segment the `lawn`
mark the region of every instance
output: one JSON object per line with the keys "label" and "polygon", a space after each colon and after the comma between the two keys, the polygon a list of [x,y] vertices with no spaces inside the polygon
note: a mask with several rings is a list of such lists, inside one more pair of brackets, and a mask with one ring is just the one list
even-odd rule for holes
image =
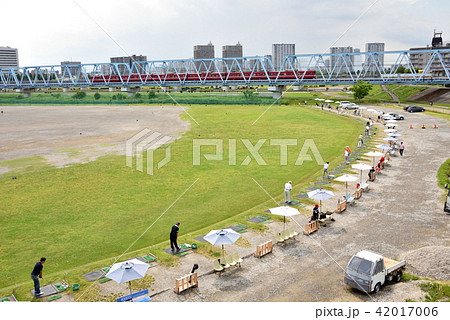
{"label": "lawn", "polygon": [[[2,197],[0,204],[0,239],[2,244],[0,248],[0,288],[22,283],[31,288],[30,273],[35,262],[42,256],[47,257],[46,274],[66,272],[83,265],[118,256],[124,251],[157,219],[161,217],[129,250],[137,250],[151,247],[167,240],[171,225],[181,221],[180,235],[192,234],[246,212],[261,214],[265,205],[274,206],[267,194],[253,181],[255,180],[273,196],[281,200],[284,183],[290,179],[296,185],[309,183],[314,174],[321,175],[322,166],[313,161],[305,161],[300,167],[294,164],[305,139],[313,139],[324,160],[339,162],[345,145],[355,146],[362,126],[353,120],[304,107],[274,105],[257,123],[251,125],[267,108],[267,106],[221,106],[192,106],[189,112],[200,124],[191,123],[191,130],[180,139],[171,144],[171,161],[151,176],[125,166],[125,156],[105,156],[94,162],[58,169],[43,164],[38,157],[26,160],[21,159],[0,163],[0,167],[6,166],[13,170],[0,176],[0,193]],[[222,161],[209,161],[202,157],[201,165],[193,166],[192,139],[223,139],[224,152]],[[240,165],[249,154],[240,139],[249,139],[253,145],[260,139],[267,139],[259,152],[268,165],[258,165],[254,159],[247,165]],[[270,139],[298,139],[298,145],[288,147],[288,165],[280,165],[280,146],[270,145]],[[236,165],[229,165],[229,139],[236,139]],[[156,163],[164,157],[164,147],[155,152]],[[160,216],[191,185],[193,186],[165,214]],[[215,152],[213,145],[201,148],[202,154]],[[19,163],[26,163],[30,165],[24,172]],[[190,120],[184,113],[184,120]]]}

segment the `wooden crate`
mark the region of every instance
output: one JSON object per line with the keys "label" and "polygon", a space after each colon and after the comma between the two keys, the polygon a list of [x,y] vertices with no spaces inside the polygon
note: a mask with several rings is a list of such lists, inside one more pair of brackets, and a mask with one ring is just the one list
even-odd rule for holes
{"label": "wooden crate", "polygon": [[198,279],[197,272],[195,272],[184,276],[178,279],[177,280],[176,278],[174,291],[178,294],[192,287],[198,287]]}
{"label": "wooden crate", "polygon": [[272,252],[272,249],[273,245],[272,240],[271,240],[259,245],[257,245],[255,255],[258,258],[260,258],[265,255]]}
{"label": "wooden crate", "polygon": [[307,224],[306,223],[305,230],[304,234],[308,235],[318,230],[319,229],[319,225],[317,220],[315,221],[313,221]]}

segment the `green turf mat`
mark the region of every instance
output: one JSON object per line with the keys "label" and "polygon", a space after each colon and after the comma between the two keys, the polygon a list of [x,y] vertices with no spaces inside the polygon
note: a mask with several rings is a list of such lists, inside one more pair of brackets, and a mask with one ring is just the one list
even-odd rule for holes
{"label": "green turf mat", "polygon": [[244,233],[248,231],[244,229],[239,231],[237,232],[239,233]]}
{"label": "green turf mat", "polygon": [[235,225],[240,228],[244,229],[248,228],[248,226],[242,225],[240,224]]}
{"label": "green turf mat", "polygon": [[265,216],[256,216],[259,218],[265,220],[269,220],[269,218]]}
{"label": "green turf mat", "polygon": [[185,249],[189,249],[191,248],[183,244],[182,244],[179,246]]}
{"label": "green turf mat", "polygon": [[147,255],[147,256],[142,257],[150,262],[156,260],[154,258]]}
{"label": "green turf mat", "polygon": [[109,267],[105,267],[105,268],[100,269],[106,273],[108,273],[110,269]]}
{"label": "green turf mat", "polygon": [[46,300],[51,301],[52,301],[62,298],[62,295],[57,295],[52,297],[51,297]]}
{"label": "green turf mat", "polygon": [[111,280],[110,278],[105,278],[100,280],[99,279],[99,283],[103,283],[107,282]]}
{"label": "green turf mat", "polygon": [[60,284],[56,284],[55,286],[59,291],[63,291],[65,289],[64,286],[63,286]]}
{"label": "green turf mat", "polygon": [[178,254],[177,255],[181,257],[189,253],[187,252],[183,252]]}
{"label": "green turf mat", "polygon": [[3,299],[2,302],[5,302],[10,300],[7,298]]}

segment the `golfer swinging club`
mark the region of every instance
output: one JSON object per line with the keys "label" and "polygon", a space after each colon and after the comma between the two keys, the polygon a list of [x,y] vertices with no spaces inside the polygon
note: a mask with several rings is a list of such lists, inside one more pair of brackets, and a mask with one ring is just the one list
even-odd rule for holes
{"label": "golfer swinging club", "polygon": [[285,188],[284,192],[285,196],[285,203],[289,203],[290,201],[290,190],[292,190],[292,181],[289,181],[289,182],[285,184]]}
{"label": "golfer swinging club", "polygon": [[170,240],[171,250],[174,251],[174,246],[178,252],[180,249],[177,244],[177,239],[179,228],[180,223],[178,222],[173,226],[172,227],[170,235]]}

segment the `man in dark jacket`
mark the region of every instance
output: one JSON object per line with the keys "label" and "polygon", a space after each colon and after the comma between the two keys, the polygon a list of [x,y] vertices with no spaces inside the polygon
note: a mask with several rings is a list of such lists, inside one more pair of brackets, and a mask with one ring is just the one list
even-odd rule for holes
{"label": "man in dark jacket", "polygon": [[177,244],[177,239],[179,228],[180,223],[178,222],[173,226],[172,227],[170,235],[170,244],[173,252],[175,247],[178,252],[180,249]]}
{"label": "man in dark jacket", "polygon": [[39,262],[37,262],[31,274],[31,278],[33,279],[35,291],[35,297],[37,298],[42,296],[43,294],[40,290],[40,285],[39,278],[43,278],[42,277],[43,264],[45,263],[46,259],[45,257],[42,257]]}

